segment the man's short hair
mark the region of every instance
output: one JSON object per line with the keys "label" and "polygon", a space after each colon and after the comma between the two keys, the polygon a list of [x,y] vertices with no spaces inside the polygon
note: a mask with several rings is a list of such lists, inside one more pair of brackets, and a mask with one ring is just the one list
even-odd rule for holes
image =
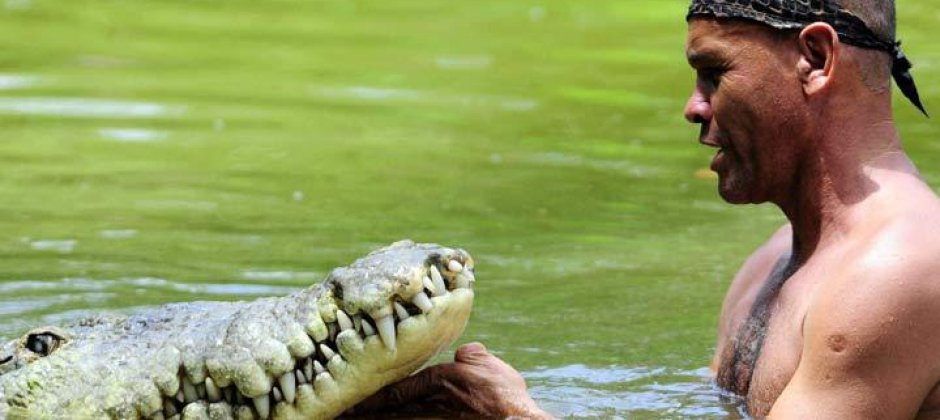
{"label": "man's short hair", "polygon": [[[839,5],[861,19],[875,35],[883,40],[892,41],[896,39],[896,12],[894,0],[838,0]],[[862,78],[865,84],[872,90],[879,91],[890,89],[890,73],[892,62],[891,57],[885,52],[874,50],[859,51],[859,59],[861,67]]]}
{"label": "man's short hair", "polygon": [[876,36],[888,42],[895,40],[896,34],[896,13],[894,0],[838,0],[838,3],[845,9],[851,12],[862,20]]}

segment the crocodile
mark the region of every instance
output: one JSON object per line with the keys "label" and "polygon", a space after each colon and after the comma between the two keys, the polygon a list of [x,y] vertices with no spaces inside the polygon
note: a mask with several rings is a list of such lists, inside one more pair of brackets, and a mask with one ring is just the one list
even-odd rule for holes
{"label": "crocodile", "polygon": [[82,319],[66,327],[40,327],[4,344],[0,351],[0,418],[239,419],[333,419],[386,385],[410,375],[437,354],[448,348],[465,329],[473,305],[474,261],[466,251],[419,243],[404,240],[373,252],[345,267],[334,269],[323,281],[284,297],[261,298],[250,302],[206,302],[174,303],[129,315],[105,314]]}

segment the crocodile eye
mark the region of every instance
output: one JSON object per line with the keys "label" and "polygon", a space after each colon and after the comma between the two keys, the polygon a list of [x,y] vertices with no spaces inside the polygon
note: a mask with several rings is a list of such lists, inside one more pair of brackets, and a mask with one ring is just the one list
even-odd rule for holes
{"label": "crocodile eye", "polygon": [[64,338],[49,332],[40,333],[30,334],[27,339],[26,346],[27,349],[41,356],[47,356],[56,350],[62,342]]}

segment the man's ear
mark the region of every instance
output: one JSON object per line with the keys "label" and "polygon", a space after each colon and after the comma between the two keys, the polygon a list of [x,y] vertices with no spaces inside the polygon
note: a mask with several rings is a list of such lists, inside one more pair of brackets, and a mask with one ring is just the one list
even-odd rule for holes
{"label": "man's ear", "polygon": [[840,43],[838,35],[832,27],[826,23],[817,22],[805,27],[799,35],[798,41],[800,56],[798,64],[799,75],[806,95],[811,95],[822,91],[830,84],[840,51]]}

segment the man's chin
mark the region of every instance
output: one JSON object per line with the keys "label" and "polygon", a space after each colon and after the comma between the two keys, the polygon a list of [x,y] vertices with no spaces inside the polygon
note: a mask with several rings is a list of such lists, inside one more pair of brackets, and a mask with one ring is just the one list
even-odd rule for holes
{"label": "man's chin", "polygon": [[720,178],[718,189],[719,194],[723,200],[730,204],[753,204],[754,202],[747,189],[740,185],[734,185],[737,184],[723,178]]}

